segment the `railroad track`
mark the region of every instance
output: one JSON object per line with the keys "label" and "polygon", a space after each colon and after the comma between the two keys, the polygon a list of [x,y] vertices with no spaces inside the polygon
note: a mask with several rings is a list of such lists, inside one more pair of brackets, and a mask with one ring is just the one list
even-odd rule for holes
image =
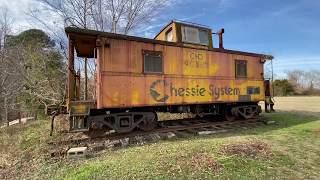
{"label": "railroad track", "polygon": [[161,122],[158,128],[150,132],[136,131],[129,133],[124,133],[120,134],[116,133],[102,134],[94,134],[88,137],[82,138],[65,140],[61,141],[52,141],[48,143],[55,150],[51,152],[51,157],[64,156],[68,148],[78,146],[88,146],[91,152],[98,152],[102,150],[107,149],[118,147],[126,146],[134,144],[144,144],[149,142],[153,142],[162,139],[170,139],[174,137],[187,137],[193,135],[206,135],[222,133],[228,132],[237,129],[241,128],[246,129],[263,123],[262,117],[257,117],[259,118],[254,118],[245,120],[221,121],[213,121],[209,119],[189,119],[170,121]]}

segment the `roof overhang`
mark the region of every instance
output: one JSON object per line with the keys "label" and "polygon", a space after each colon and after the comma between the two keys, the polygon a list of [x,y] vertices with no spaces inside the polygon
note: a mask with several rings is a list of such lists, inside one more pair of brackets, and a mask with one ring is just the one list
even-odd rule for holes
{"label": "roof overhang", "polygon": [[72,28],[66,28],[65,30],[69,40],[73,41],[74,46],[76,50],[77,56],[79,57],[94,58],[94,53],[96,45],[96,42],[97,36],[93,35],[90,35],[82,33],[77,32],[76,29]]}
{"label": "roof overhang", "polygon": [[[186,47],[182,45],[174,42],[162,41],[158,40],[139,37],[112,33],[92,30],[78,28],[72,27],[66,27],[65,31],[69,39],[73,41],[74,43],[77,54],[78,57],[82,57],[93,58],[96,45],[96,40],[100,37],[115,39],[119,39],[133,41],[143,42],[163,45],[179,47]],[[243,55],[250,56],[259,57],[263,59],[269,60],[273,60],[273,56],[269,55],[260,54],[247,52],[237,51],[219,48],[210,48],[209,51],[212,51],[226,53]],[[196,49],[198,48],[193,48]]]}

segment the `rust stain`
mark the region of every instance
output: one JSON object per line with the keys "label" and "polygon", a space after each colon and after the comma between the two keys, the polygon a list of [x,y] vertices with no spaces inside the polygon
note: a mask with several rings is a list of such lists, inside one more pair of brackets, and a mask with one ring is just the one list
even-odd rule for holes
{"label": "rust stain", "polygon": [[[182,42],[181,27],[183,24],[172,23],[167,26],[156,36],[155,40],[121,35],[117,35],[105,33],[91,32],[87,36],[75,33],[77,32],[69,29],[69,34],[79,43],[75,46],[71,40],[69,47],[75,47],[77,51],[82,52],[83,55],[87,54],[91,56],[93,47],[96,47],[97,65],[97,81],[96,79],[97,108],[125,107],[162,105],[212,103],[219,102],[238,102],[240,97],[249,96],[252,101],[260,101],[264,100],[264,92],[263,65],[260,61],[263,55],[213,48],[212,44],[211,29],[201,28],[208,31],[208,45],[190,44],[187,46]],[[161,52],[163,72],[156,74],[144,73],[144,59],[143,51],[154,51]],[[235,64],[236,60],[245,60],[247,65],[247,77],[243,78],[237,78],[235,73],[236,68]],[[76,89],[71,86],[74,78],[72,74],[74,68],[70,65],[68,80],[68,104],[76,98],[73,92]],[[172,42],[165,42],[166,38],[166,33],[172,28]],[[73,54],[73,48],[69,53],[69,63],[73,63],[74,59]],[[88,43],[85,43],[80,40],[88,38]]]}
{"label": "rust stain", "polygon": [[[239,100],[239,95],[247,95],[247,86],[259,87],[261,90],[259,94],[250,95],[252,100],[258,101],[264,99],[263,88],[262,65],[259,58],[241,55],[232,55],[224,53],[186,48],[151,44],[139,42],[132,42],[123,40],[109,39],[110,47],[105,48],[103,57],[104,65],[100,70],[101,80],[101,98],[99,104],[104,108],[112,107],[156,105],[161,104],[182,104],[224,102],[235,102]],[[142,50],[161,51],[163,55],[163,74],[151,74],[143,73],[143,59]],[[235,78],[235,59],[247,60],[248,78]]]}

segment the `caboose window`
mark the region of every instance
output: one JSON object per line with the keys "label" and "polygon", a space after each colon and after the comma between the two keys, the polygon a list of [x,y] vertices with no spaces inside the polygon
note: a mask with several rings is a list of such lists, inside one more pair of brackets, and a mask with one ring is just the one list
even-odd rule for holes
{"label": "caboose window", "polygon": [[236,77],[247,77],[247,61],[243,60],[236,60],[235,63]]}
{"label": "caboose window", "polygon": [[183,42],[199,44],[204,45],[208,45],[209,41],[208,36],[208,32],[209,31],[196,28],[184,26],[182,26],[182,40]]}
{"label": "caboose window", "polygon": [[163,71],[162,54],[161,52],[155,51],[143,51],[144,59],[144,72],[147,73],[162,73]]}
{"label": "caboose window", "polygon": [[173,40],[173,35],[172,28],[170,28],[166,33],[166,41],[168,41],[172,42]]}
{"label": "caboose window", "polygon": [[208,45],[209,42],[208,37],[208,31],[203,30],[199,30],[199,34],[200,44]]}

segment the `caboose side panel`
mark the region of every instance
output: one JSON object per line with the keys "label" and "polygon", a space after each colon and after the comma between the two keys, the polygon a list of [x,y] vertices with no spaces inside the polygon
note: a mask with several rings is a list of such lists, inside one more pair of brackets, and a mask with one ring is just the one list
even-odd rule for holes
{"label": "caboose side panel", "polygon": [[[141,76],[132,76],[130,77],[107,74],[103,79],[106,86],[109,86],[107,93],[103,93],[103,108],[121,107],[130,106],[128,107],[142,106],[165,105],[192,104],[203,104],[225,102],[250,102],[248,101],[256,102],[260,101],[264,96],[261,95],[263,91],[263,82],[259,81],[250,81],[242,82],[238,80],[223,80],[207,78],[198,79],[194,78],[184,78],[148,76],[147,77]],[[248,87],[256,90],[250,94],[248,94]]]}
{"label": "caboose side panel", "polygon": [[109,45],[104,48],[104,56],[102,62],[102,72],[131,73],[144,74],[148,75],[153,73],[145,73],[143,69],[143,51],[152,51],[161,52],[163,65],[163,73],[160,74],[169,75],[192,76],[211,76],[225,78],[235,78],[235,60],[245,60],[247,63],[247,75],[244,79],[258,79],[263,80],[263,64],[260,62],[261,58],[241,55],[217,52],[199,49],[173,46],[168,46],[156,44],[141,42],[124,40],[114,39],[109,39],[105,42]]}
{"label": "caboose side panel", "polygon": [[[100,88],[97,88],[98,93],[97,102],[98,108],[129,107],[163,105],[186,104],[201,104],[223,102],[253,101],[257,102],[264,99],[263,74],[263,64],[260,62],[261,58],[252,56],[233,54],[211,51],[200,49],[174,46],[134,41],[114,39],[109,38],[104,40],[106,45],[98,50],[102,58],[98,64],[98,77],[100,77]],[[161,56],[161,72],[145,72],[145,53],[154,53]],[[236,61],[241,60],[246,63],[246,77],[236,77]]]}
{"label": "caboose side panel", "polygon": [[[158,125],[158,112],[181,113],[190,113],[199,117],[207,115],[221,115],[229,121],[239,117],[249,119],[259,114],[261,109],[257,102],[265,100],[265,93],[270,100],[270,93],[268,93],[268,82],[264,83],[263,72],[263,64],[268,60],[272,60],[273,56],[224,49],[223,42],[224,29],[214,32],[208,27],[192,23],[172,21],[159,32],[153,39],[68,27],[66,31],[69,40],[68,53],[68,79],[66,107],[70,118],[70,131],[77,132],[87,131],[95,129],[111,129],[118,133],[125,132],[130,132],[136,129],[151,131]],[[74,59],[75,53],[79,57],[96,59],[96,70],[95,83],[96,95],[95,99],[88,99],[87,96],[80,97],[80,73],[75,71]],[[217,35],[219,40],[219,48],[213,47],[212,34]],[[86,87],[83,94],[88,92]],[[86,80],[83,86],[87,87]]]}

